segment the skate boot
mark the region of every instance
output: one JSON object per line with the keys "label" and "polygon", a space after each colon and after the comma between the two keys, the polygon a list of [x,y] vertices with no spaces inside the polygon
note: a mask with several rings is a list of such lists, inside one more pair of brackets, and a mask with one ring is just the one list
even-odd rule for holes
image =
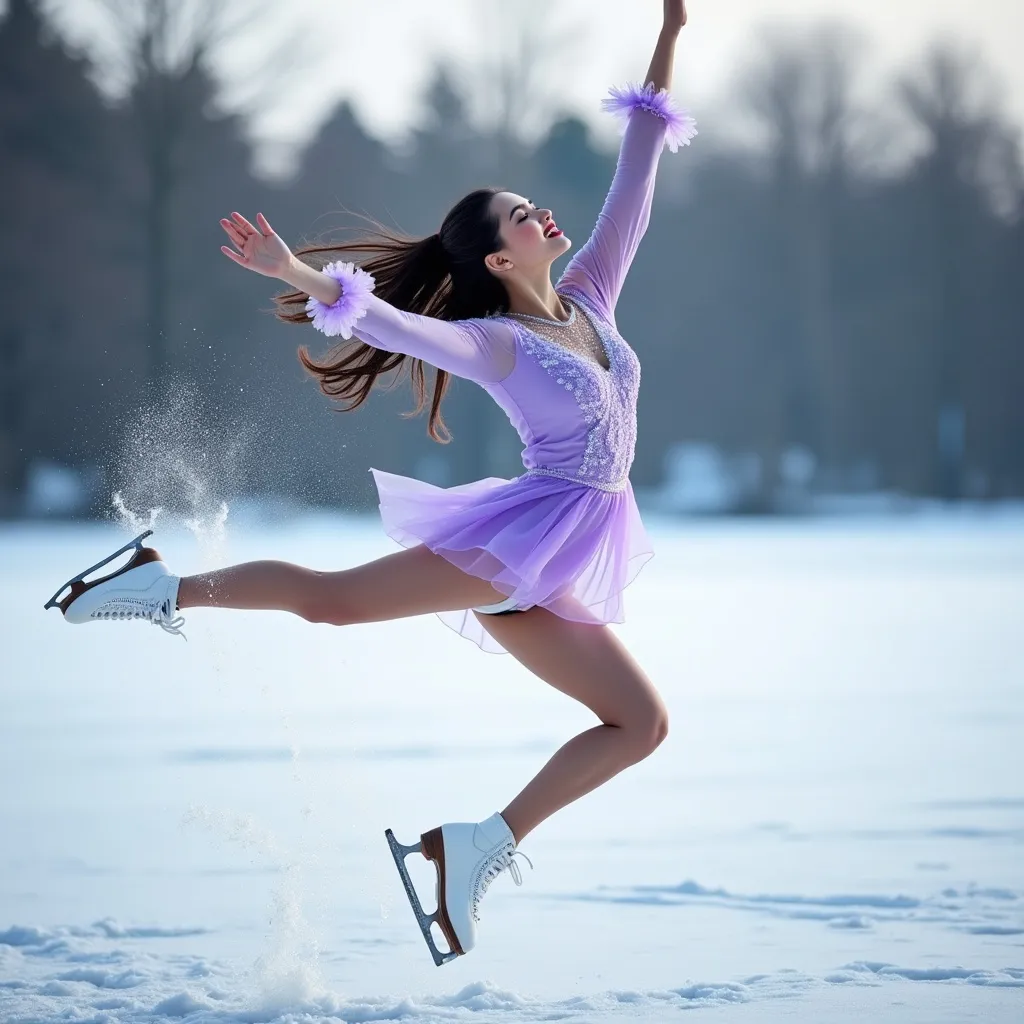
{"label": "skate boot", "polygon": [[[141,541],[151,534],[149,530],[63,585],[43,608],[59,607],[68,623],[78,624],[94,621],[143,619],[185,639],[180,627],[185,622],[183,617],[174,618],[180,577],[171,574],[155,549],[142,546]],[[120,570],[94,581],[84,582],[84,577],[133,547],[137,550],[131,560]],[[58,602],[57,598],[69,586],[71,592]]]}
{"label": "skate boot", "polygon": [[[515,838],[499,812],[482,822],[445,824],[422,835],[419,845],[408,847],[398,844],[389,828],[385,833],[419,926],[438,966],[468,952],[475,946],[479,903],[491,882],[507,867],[517,886],[523,883],[514,855],[523,856],[532,867],[532,862],[515,848]],[[420,852],[435,865],[437,873],[437,909],[434,914],[425,915],[404,863],[405,857],[414,852]],[[449,953],[440,953],[434,942],[429,928],[436,920],[449,946]]]}

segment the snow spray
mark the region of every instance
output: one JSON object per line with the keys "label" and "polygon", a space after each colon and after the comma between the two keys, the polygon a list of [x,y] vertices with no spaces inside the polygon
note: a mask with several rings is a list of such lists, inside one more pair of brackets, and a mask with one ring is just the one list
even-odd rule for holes
{"label": "snow spray", "polygon": [[279,883],[272,891],[271,929],[267,951],[254,962],[252,972],[254,987],[260,991],[260,1010],[276,1013],[306,1004],[328,992],[320,967],[320,946],[313,930],[303,915],[302,904],[303,885],[302,864],[281,848],[273,835],[256,824],[252,816],[218,812],[192,805],[181,821],[182,825],[201,826],[231,841],[276,861],[282,872]]}
{"label": "snow spray", "polygon": [[117,485],[111,496],[114,516],[136,535],[146,529],[153,529],[160,515],[187,528],[196,538],[204,565],[223,562],[229,504],[226,496],[243,488],[248,469],[259,456],[254,429],[207,406],[195,381],[177,381],[162,391],[159,401],[143,404],[127,425],[112,475]]}

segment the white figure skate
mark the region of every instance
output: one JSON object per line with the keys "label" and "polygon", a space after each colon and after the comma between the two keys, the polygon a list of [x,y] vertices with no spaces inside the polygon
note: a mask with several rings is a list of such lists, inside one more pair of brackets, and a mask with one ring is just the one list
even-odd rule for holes
{"label": "white figure skate", "polygon": [[[475,947],[479,903],[491,882],[507,867],[517,886],[522,884],[521,872],[512,858],[516,855],[523,856],[532,867],[532,862],[515,848],[515,838],[499,812],[482,822],[445,824],[421,835],[420,844],[404,846],[396,841],[390,828],[385,834],[418,924],[438,967]],[[418,851],[435,864],[437,875],[436,893],[437,910],[428,916],[424,911],[405,865],[405,857]],[[438,950],[430,930],[436,921],[449,946],[448,953]]]}
{"label": "white figure skate", "polygon": [[[180,628],[184,621],[183,617],[175,617],[179,577],[171,574],[155,549],[142,546],[141,542],[154,531],[148,530],[103,560],[65,583],[43,607],[59,607],[68,623],[79,624],[94,621],[124,620],[142,618],[186,640]],[[134,546],[136,553],[124,567],[109,575],[90,582],[84,582],[84,577],[102,567]],[[58,602],[59,595],[70,586],[70,593]]]}

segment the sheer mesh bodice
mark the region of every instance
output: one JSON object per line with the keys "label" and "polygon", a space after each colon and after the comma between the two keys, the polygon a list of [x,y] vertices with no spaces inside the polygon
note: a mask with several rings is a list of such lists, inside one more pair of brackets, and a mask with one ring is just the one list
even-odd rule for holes
{"label": "sheer mesh bodice", "polygon": [[568,320],[562,321],[525,314],[512,313],[508,315],[520,322],[527,328],[550,341],[594,362],[606,371],[610,369],[609,360],[600,336],[588,317],[581,312],[576,304],[566,296],[562,296],[563,301],[571,310]]}

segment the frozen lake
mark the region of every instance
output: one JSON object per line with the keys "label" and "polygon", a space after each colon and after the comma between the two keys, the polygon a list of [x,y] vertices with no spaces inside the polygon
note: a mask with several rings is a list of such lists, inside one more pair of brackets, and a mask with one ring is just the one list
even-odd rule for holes
{"label": "frozen lake", "polygon": [[[1024,1019],[1024,516],[857,521],[648,523],[657,554],[628,591],[626,625],[614,627],[663,692],[672,716],[670,736],[654,755],[541,826],[521,846],[533,862],[520,889],[502,875],[486,896],[478,948],[451,964],[435,969],[408,907],[382,833],[389,826],[406,843],[443,820],[478,820],[501,808],[559,745],[594,719],[506,656],[484,654],[432,616],[342,629],[306,623],[284,613],[186,610],[187,643],[142,623],[69,626],[41,607],[59,584],[132,536],[116,526],[10,526],[0,531],[2,663],[0,691],[0,1021],[568,1021],[643,1020],[783,1021],[982,1021],[992,1024]],[[271,526],[233,524],[223,541],[200,544],[189,531],[159,528],[150,541],[179,574],[255,558],[281,558],[330,570],[396,551],[375,519],[313,518]]]}

